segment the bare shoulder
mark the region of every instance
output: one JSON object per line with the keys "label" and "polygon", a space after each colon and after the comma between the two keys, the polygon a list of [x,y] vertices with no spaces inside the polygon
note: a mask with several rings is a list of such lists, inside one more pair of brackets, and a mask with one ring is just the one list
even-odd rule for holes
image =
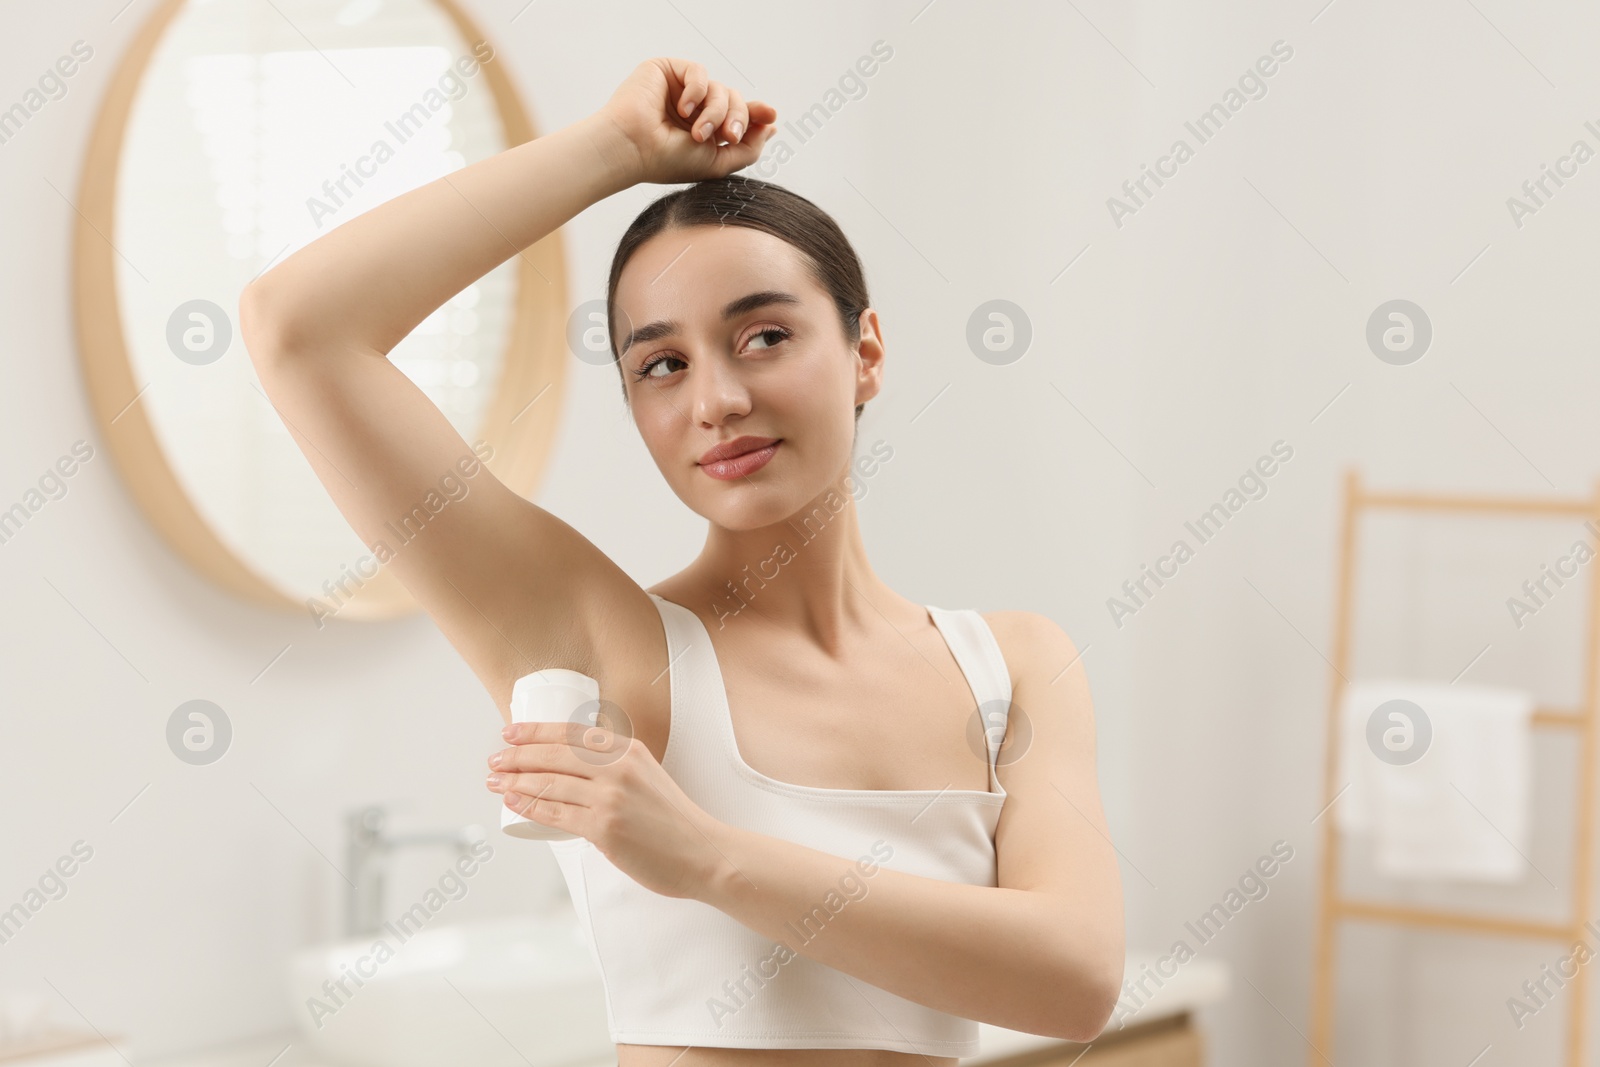
{"label": "bare shoulder", "polygon": [[1023,610],[999,610],[981,613],[994,636],[1007,663],[1014,688],[1022,686],[1049,685],[1065,669],[1078,663],[1081,653],[1067,633],[1050,617],[1038,612]]}

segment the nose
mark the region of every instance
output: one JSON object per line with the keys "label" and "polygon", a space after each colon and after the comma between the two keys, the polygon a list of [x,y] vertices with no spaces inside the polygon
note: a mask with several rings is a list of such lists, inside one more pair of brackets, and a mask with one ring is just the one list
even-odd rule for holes
{"label": "nose", "polygon": [[691,373],[692,404],[691,414],[697,425],[703,428],[714,428],[729,419],[747,415],[751,406],[750,394],[732,358],[719,354],[701,358]]}

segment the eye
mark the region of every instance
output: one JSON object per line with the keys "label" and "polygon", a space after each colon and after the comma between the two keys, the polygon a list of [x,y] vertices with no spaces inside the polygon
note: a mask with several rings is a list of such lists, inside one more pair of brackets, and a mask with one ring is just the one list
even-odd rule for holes
{"label": "eye", "polygon": [[767,347],[773,347],[777,344],[793,335],[790,331],[781,327],[771,326],[760,330],[752,336],[752,340],[759,337],[765,337],[776,335],[777,340],[768,345]]}
{"label": "eye", "polygon": [[653,375],[652,371],[657,366],[670,361],[678,363],[683,363],[681,359],[668,353],[661,353],[644,362],[635,372],[636,378],[642,380],[648,377],[663,377],[666,375]]}
{"label": "eye", "polygon": [[[662,378],[672,373],[672,368],[659,375],[652,373],[657,366],[669,362],[683,364],[683,360],[670,353],[660,353],[643,362],[640,367],[633,372],[638,380],[649,378]],[[751,342],[758,338],[766,338],[770,341],[764,347],[771,348],[792,336],[792,331],[782,327],[771,326],[759,330],[751,336]]]}

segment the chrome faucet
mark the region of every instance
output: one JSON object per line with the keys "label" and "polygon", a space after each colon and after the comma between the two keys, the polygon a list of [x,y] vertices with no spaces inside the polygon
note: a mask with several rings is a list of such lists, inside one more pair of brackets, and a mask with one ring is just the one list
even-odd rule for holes
{"label": "chrome faucet", "polygon": [[474,825],[456,829],[413,834],[391,835],[387,833],[388,812],[383,806],[371,805],[350,811],[346,817],[347,841],[347,866],[351,876],[345,898],[345,937],[371,936],[380,932],[383,917],[384,891],[388,855],[400,848],[415,845],[438,845],[453,847],[458,857],[467,854],[475,842],[485,836],[481,828]]}

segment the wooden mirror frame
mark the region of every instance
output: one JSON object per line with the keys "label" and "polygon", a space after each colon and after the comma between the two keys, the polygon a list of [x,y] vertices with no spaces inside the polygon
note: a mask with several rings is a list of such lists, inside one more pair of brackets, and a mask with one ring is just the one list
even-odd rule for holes
{"label": "wooden mirror frame", "polygon": [[[110,83],[94,125],[83,166],[73,244],[74,320],[86,386],[103,441],[142,512],[178,554],[215,583],[253,602],[303,613],[308,606],[270,582],[223,541],[190,499],[165,456],[142,403],[124,336],[115,274],[116,188],[126,127],[138,89],[155,48],[187,0],[163,0],[132,40]],[[531,495],[550,457],[566,382],[565,321],[568,296],[564,246],[559,229],[521,252],[511,323],[498,382],[476,437],[494,449],[486,468],[520,495]],[[391,571],[382,567],[341,604],[336,614],[366,621],[416,613],[417,604]],[[491,90],[507,149],[538,136],[497,53],[479,68]],[[486,37],[454,0],[426,0],[440,7],[470,49]],[[518,418],[548,392],[554,399],[540,418]],[[228,311],[236,327],[237,304]]]}

